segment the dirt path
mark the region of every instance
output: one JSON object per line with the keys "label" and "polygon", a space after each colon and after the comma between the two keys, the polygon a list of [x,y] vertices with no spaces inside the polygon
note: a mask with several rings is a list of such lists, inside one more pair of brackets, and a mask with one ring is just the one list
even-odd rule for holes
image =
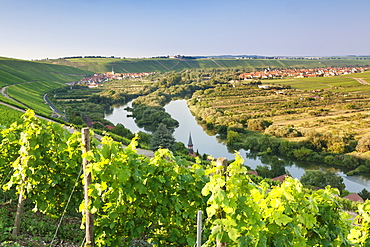
{"label": "dirt path", "polygon": [[364,79],[360,78],[351,78],[356,80],[361,84],[366,85],[370,85],[370,83],[366,82]]}

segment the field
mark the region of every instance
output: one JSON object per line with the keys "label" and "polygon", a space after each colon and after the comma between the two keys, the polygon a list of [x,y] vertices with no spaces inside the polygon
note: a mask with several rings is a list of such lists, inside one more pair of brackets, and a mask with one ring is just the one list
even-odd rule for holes
{"label": "field", "polygon": [[331,59],[312,60],[296,59],[222,59],[218,58],[212,59],[167,59],[163,58],[141,59],[98,58],[74,58],[72,59],[64,59],[44,60],[40,62],[71,66],[82,69],[101,73],[111,71],[113,66],[114,71],[122,73],[155,72],[181,71],[188,69],[204,69],[221,68],[225,69],[229,68],[238,69],[246,69],[251,71],[257,69],[264,69],[268,67],[272,68],[307,68],[353,66],[370,66],[370,60],[339,59],[335,60]]}
{"label": "field", "polygon": [[[250,118],[261,118],[272,121],[274,124],[299,127],[316,130],[322,132],[328,131],[334,133],[347,133],[361,136],[369,132],[368,127],[370,123],[370,85],[363,85],[353,78],[364,78],[368,80],[370,76],[370,71],[365,73],[325,78],[312,78],[273,80],[265,80],[261,82],[272,87],[268,90],[260,89],[256,86],[246,85],[241,85],[234,87],[226,87],[224,86],[206,90],[201,93],[196,93],[195,97],[200,98],[203,105],[207,105],[230,118],[221,117],[213,120],[218,124],[228,124],[221,121],[232,121],[229,119],[235,119],[239,121]],[[212,120],[215,116],[205,116]]]}

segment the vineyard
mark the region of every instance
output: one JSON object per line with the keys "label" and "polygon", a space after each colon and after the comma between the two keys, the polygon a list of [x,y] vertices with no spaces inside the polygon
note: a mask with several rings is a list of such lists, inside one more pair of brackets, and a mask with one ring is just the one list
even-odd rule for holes
{"label": "vineyard", "polygon": [[0,73],[1,83],[9,85],[29,81],[50,81],[69,82],[73,81],[78,80],[84,75],[91,74],[91,72],[70,67],[57,65],[34,62],[12,59],[4,58],[0,57]]}
{"label": "vineyard", "polygon": [[20,117],[24,114],[23,113],[19,111],[0,104],[0,109],[1,121],[0,125],[2,125],[8,127],[13,123],[17,121],[19,121]]}
{"label": "vineyard", "polygon": [[44,113],[42,114],[48,115],[52,112],[48,105],[44,103],[43,97],[45,93],[50,92],[51,90],[66,86],[62,83],[58,82],[44,82],[36,81],[34,82],[24,83],[10,86],[7,90],[8,95],[13,98],[39,113]]}
{"label": "vineyard", "polygon": [[[51,109],[45,103],[44,105],[43,95],[53,89],[60,88],[67,82],[78,81],[85,75],[90,74],[91,72],[70,67],[65,66],[48,64],[12,59],[4,58],[0,57],[0,87],[9,86],[6,90],[6,93],[11,97],[37,112],[47,116],[51,114]],[[1,95],[0,100],[4,102],[23,108],[25,107]]]}
{"label": "vineyard", "polygon": [[[14,229],[9,221],[3,221],[4,217],[0,217],[0,242],[15,244],[15,235],[22,234],[22,226],[27,220],[22,217],[22,203],[33,205],[34,211],[56,217],[61,223],[65,217],[72,217],[78,209],[84,215],[90,213],[94,214],[94,232],[92,241],[97,246],[137,246],[138,241],[144,246],[194,246],[197,240],[196,217],[197,211],[202,210],[204,214],[202,233],[202,246],[255,246],[368,246],[370,242],[370,201],[359,205],[358,215],[353,222],[349,219],[349,215],[341,210],[342,206],[336,196],[340,191],[329,187],[316,191],[309,190],[302,186],[299,181],[288,177],[280,186],[271,186],[266,181],[254,182],[238,153],[234,162],[229,164],[222,158],[208,166],[193,164],[175,157],[168,150],[159,149],[151,159],[137,154],[135,138],[127,148],[105,136],[99,144],[95,139],[91,143],[91,150],[86,149],[87,144],[82,144],[82,137],[80,132],[70,133],[57,124],[43,122],[34,117],[32,111],[28,111],[17,123],[1,129],[1,141],[0,178],[1,184],[0,199],[1,211],[10,206],[5,201],[10,197],[19,196],[19,205]],[[86,174],[91,177],[91,183],[88,187],[88,201],[84,202],[81,164],[83,160],[87,166]],[[45,244],[49,246],[60,246],[62,234],[58,232],[59,226]],[[9,211],[5,214],[15,215],[15,211]],[[83,239],[77,239],[78,244],[84,243]]]}

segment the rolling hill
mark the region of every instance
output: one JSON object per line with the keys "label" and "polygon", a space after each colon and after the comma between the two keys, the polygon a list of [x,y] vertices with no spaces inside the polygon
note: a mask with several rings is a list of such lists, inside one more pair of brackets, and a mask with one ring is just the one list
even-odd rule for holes
{"label": "rolling hill", "polygon": [[[35,110],[37,113],[46,114],[52,113],[49,106],[45,105],[43,99],[43,95],[50,90],[61,87],[68,82],[77,81],[89,74],[92,72],[71,67],[35,62],[0,57],[0,88],[3,87],[8,86],[6,90],[7,94],[28,107]],[[10,103],[11,100],[1,95],[0,100],[6,102]]]}
{"label": "rolling hill", "polygon": [[63,65],[69,66],[95,72],[101,73],[113,70],[116,72],[125,73],[154,72],[183,71],[181,70],[189,69],[236,68],[242,68],[251,70],[258,69],[263,69],[268,67],[272,68],[308,68],[354,66],[370,66],[370,60],[340,59],[322,59],[318,60],[296,59],[225,59],[221,58],[209,59],[175,59],[171,58],[131,59],[109,58],[100,58],[79,58],[43,60],[39,62],[45,63]]}

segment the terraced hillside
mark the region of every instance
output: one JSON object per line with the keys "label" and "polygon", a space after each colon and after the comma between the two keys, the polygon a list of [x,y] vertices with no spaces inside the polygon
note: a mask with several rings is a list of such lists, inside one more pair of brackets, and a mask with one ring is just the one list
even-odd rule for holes
{"label": "terraced hillside", "polygon": [[268,68],[311,68],[337,66],[370,66],[370,60],[338,59],[305,60],[297,59],[214,59],[161,59],[157,58],[149,59],[130,59],[108,58],[73,58],[71,59],[63,59],[45,60],[40,62],[71,66],[82,69],[101,73],[113,70],[116,72],[125,73],[154,72],[180,71],[186,69],[198,69],[221,68],[244,68],[250,70]]}
{"label": "terraced hillside", "polygon": [[[48,106],[44,104],[43,97],[44,94],[54,88],[62,87],[65,83],[80,80],[85,75],[91,74],[90,71],[83,70],[76,68],[58,65],[27,61],[0,57],[0,88],[7,86],[6,93],[10,96],[23,104],[39,113],[49,114],[51,111]],[[11,101],[3,96],[0,96],[1,101],[9,102]]]}

